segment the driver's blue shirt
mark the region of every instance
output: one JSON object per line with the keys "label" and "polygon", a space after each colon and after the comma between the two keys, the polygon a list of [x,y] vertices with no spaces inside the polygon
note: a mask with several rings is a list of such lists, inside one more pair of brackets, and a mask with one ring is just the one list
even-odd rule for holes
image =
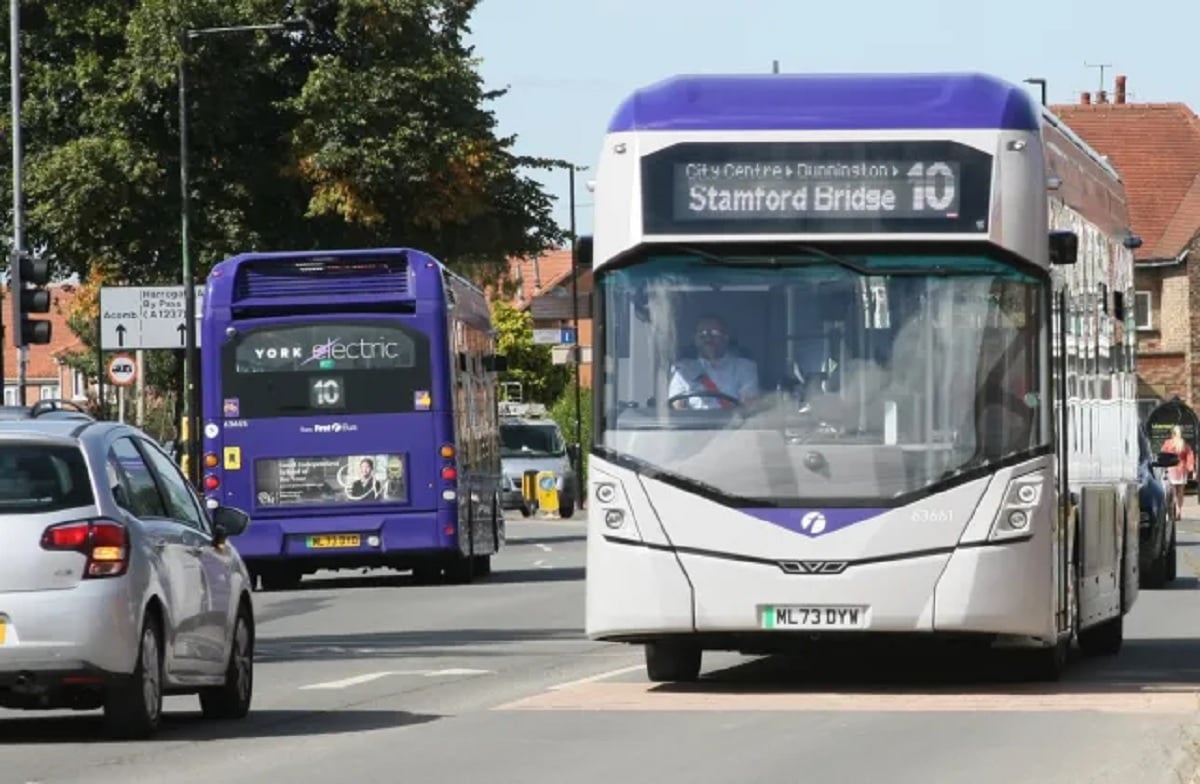
{"label": "driver's blue shirt", "polygon": [[[716,390],[738,400],[758,395],[757,366],[752,359],[727,355],[716,360],[709,360],[704,358],[679,360],[674,366],[668,388],[668,398],[685,393],[701,393]],[[713,409],[729,406],[728,401],[716,394],[694,396],[681,402],[691,409]]]}

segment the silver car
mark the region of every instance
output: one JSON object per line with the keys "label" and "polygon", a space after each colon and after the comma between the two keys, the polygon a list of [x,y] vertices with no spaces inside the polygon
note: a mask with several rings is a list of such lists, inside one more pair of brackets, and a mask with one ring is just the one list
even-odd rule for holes
{"label": "silver car", "polygon": [[164,695],[198,694],[204,715],[213,718],[242,718],[248,714],[252,697],[255,624],[249,577],[242,560],[227,539],[244,531],[250,519],[243,511],[226,507],[208,509],[164,451],[136,427],[93,420],[84,413],[38,404],[24,416],[0,416],[0,708],[103,710],[110,733],[123,737],[148,737],[159,727]]}

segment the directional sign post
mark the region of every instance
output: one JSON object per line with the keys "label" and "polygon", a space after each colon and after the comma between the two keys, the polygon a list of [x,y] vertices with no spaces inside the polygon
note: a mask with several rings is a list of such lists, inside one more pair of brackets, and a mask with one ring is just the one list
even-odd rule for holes
{"label": "directional sign post", "polygon": [[[101,324],[101,350],[183,349],[186,345],[184,290],[181,286],[102,287],[100,294]],[[202,307],[203,291],[198,291],[196,309],[198,322]],[[200,343],[200,332],[197,328],[196,337],[198,347]]]}

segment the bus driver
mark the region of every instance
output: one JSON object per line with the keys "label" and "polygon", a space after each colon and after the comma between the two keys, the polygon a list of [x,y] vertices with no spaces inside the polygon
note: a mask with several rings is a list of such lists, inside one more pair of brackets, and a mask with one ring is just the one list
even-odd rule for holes
{"label": "bus driver", "polygon": [[682,410],[687,408],[698,409],[731,408],[739,402],[744,405],[759,397],[757,364],[751,359],[728,354],[729,332],[723,321],[715,315],[706,315],[697,320],[694,337],[698,357],[678,360],[674,366],[668,389],[668,398],[673,400],[671,407]]}

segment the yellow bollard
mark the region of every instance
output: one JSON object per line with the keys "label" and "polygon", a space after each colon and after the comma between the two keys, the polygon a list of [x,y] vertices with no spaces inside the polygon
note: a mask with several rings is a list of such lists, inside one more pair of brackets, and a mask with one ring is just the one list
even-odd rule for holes
{"label": "yellow bollard", "polygon": [[543,511],[552,514],[557,513],[559,506],[559,496],[557,488],[557,477],[553,471],[542,471],[537,473],[537,495],[539,511]]}

